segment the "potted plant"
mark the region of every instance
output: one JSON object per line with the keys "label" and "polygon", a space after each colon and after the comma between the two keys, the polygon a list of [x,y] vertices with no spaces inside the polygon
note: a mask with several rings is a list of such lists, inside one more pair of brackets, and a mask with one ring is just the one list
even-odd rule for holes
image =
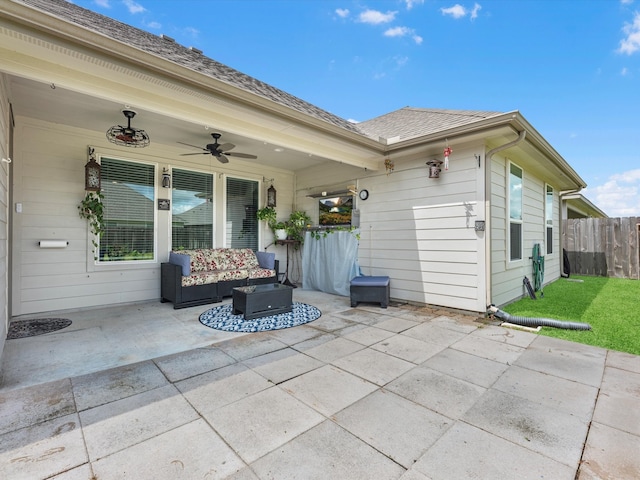
{"label": "potted plant", "polygon": [[272,229],[277,240],[283,240],[287,238],[288,234],[286,226],[287,225],[283,222],[278,222],[273,224]]}
{"label": "potted plant", "polygon": [[266,222],[269,227],[273,229],[273,227],[276,223],[276,211],[274,207],[267,206],[257,210],[256,213],[257,218]]}
{"label": "potted plant", "polygon": [[96,258],[96,250],[98,247],[95,237],[101,237],[104,230],[103,222],[104,206],[103,202],[104,198],[103,194],[99,191],[91,191],[87,192],[84,198],[78,206],[79,214],[80,217],[88,221],[91,233],[95,236],[91,239],[94,250],[94,258]]}
{"label": "potted plant", "polygon": [[303,230],[311,224],[311,218],[303,211],[295,211],[291,213],[288,221],[286,223],[287,234],[289,239],[296,240],[301,243],[304,241]]}

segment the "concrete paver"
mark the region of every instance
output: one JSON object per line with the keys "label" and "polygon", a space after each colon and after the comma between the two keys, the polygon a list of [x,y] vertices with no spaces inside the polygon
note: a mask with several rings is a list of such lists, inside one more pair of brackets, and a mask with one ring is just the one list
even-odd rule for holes
{"label": "concrete paver", "polygon": [[383,308],[368,303],[351,309],[348,298],[295,289],[294,300],[316,305],[323,313],[322,321],[284,330],[251,334],[231,334],[206,328],[196,320],[207,306],[176,310],[160,302],[69,313],[73,327],[54,334],[8,341],[0,374],[0,478],[78,480],[205,478],[235,480],[295,479],[372,479],[430,480],[475,478],[640,479],[640,357],[475,322],[473,317],[435,308],[407,306]]}

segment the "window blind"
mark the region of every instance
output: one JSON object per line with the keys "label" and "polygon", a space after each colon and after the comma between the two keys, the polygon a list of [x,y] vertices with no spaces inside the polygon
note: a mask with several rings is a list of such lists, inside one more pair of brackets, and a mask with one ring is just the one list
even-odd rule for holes
{"label": "window blind", "polygon": [[258,249],[258,221],[256,215],[258,204],[259,184],[257,181],[253,181],[228,177],[226,184],[226,195],[227,199],[226,210],[226,246],[233,248],[251,248],[256,252]]}
{"label": "window blind", "polygon": [[213,175],[209,174],[178,169],[173,169],[172,173],[173,181],[172,204],[172,248],[175,250],[213,247]]}
{"label": "window blind", "polygon": [[155,239],[154,210],[155,196],[154,189],[155,167],[151,165],[102,157],[101,162],[101,177],[104,212],[104,232],[99,242],[99,262],[153,260]]}

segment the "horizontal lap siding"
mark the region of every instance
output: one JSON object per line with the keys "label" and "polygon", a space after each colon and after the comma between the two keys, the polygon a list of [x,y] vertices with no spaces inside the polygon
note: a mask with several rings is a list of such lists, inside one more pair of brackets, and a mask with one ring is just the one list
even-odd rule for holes
{"label": "horizontal lap siding", "polygon": [[[534,243],[546,243],[545,193],[546,184],[538,178],[534,177],[524,168],[523,173],[523,234],[522,261],[509,262],[508,223],[507,188],[507,160],[503,157],[493,157],[491,164],[491,210],[492,214],[491,231],[491,301],[499,306],[522,297],[525,293],[523,279],[525,275],[533,282],[533,263],[531,257]],[[560,238],[558,192],[554,187],[553,229],[554,251],[551,255],[545,255],[545,267],[544,284],[559,278],[559,242]]]}
{"label": "horizontal lap siding", "polygon": [[[388,275],[391,279],[391,297],[399,300],[437,305],[480,312],[484,299],[484,239],[475,229],[475,220],[484,219],[484,203],[478,199],[479,170],[474,154],[483,153],[482,149],[455,148],[457,156],[451,158],[449,171],[443,170],[439,179],[429,179],[425,161],[430,157],[395,159],[395,170],[387,176],[384,172],[368,173],[360,170],[354,177],[360,190],[367,189],[370,195],[366,201],[357,199],[356,207],[360,212],[361,237],[359,244],[359,263],[365,275]],[[319,180],[316,174],[303,172],[298,175],[298,187],[310,187],[324,183],[339,182],[339,172],[335,172],[336,176]]]}
{"label": "horizontal lap siding", "polygon": [[[249,174],[238,159],[223,167],[215,161],[211,166],[203,166],[198,157],[180,157],[174,153],[180,150],[156,143],[144,149],[122,149],[108,144],[102,132],[93,132],[18,116],[16,131],[16,148],[14,166],[14,181],[17,186],[14,201],[22,204],[22,213],[14,213],[12,315],[21,315],[39,312],[100,306],[160,299],[160,263],[168,258],[171,218],[168,212],[156,212],[156,260],[151,262],[112,262],[105,265],[94,266],[92,247],[89,240],[87,222],[79,217],[77,207],[84,195],[84,166],[87,161],[87,145],[95,145],[99,151],[120,158],[150,163],[167,164],[173,167],[199,171],[211,171],[214,175],[216,197],[214,203],[216,224],[215,233],[218,244],[223,241],[222,214],[224,209],[223,188],[224,177],[216,174],[223,172],[235,177],[254,179],[262,184],[262,178],[274,178],[281,215],[287,217],[291,211],[283,206],[293,204],[294,188],[293,173],[267,169]],[[38,240],[68,240],[68,247],[59,249],[39,249]],[[263,248],[272,242],[272,232],[261,222]],[[276,249],[282,266],[286,261],[285,249]],[[156,195],[162,198],[171,198],[160,188]]]}

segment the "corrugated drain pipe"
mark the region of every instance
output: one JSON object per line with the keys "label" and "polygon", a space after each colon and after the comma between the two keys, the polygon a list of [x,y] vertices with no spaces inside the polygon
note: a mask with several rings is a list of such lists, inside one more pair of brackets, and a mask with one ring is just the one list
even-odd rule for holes
{"label": "corrugated drain pipe", "polygon": [[499,309],[494,305],[490,305],[488,308],[487,313],[496,317],[503,321],[518,325],[532,327],[544,326],[564,329],[577,330],[591,330],[591,326],[587,323],[564,321],[546,318],[541,318],[523,317],[511,315]]}

